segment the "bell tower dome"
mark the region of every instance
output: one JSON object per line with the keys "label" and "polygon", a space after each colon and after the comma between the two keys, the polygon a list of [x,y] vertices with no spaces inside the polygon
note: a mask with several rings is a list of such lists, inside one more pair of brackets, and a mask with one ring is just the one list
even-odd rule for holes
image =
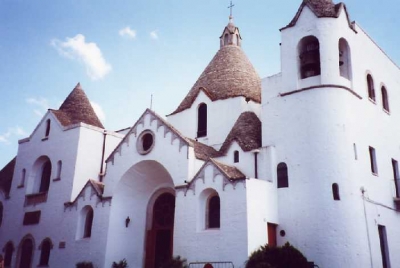
{"label": "bell tower dome", "polygon": [[232,14],[232,8],[234,6],[231,1],[231,5],[229,7],[231,10],[230,16],[229,17],[229,21],[228,25],[224,28],[222,35],[220,37],[220,48],[231,45],[241,47],[241,38],[239,30],[239,28],[235,26]]}

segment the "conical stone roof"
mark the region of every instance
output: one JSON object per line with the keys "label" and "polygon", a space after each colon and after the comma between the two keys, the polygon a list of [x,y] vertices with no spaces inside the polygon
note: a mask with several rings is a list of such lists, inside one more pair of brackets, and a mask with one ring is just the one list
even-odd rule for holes
{"label": "conical stone roof", "polygon": [[180,112],[191,107],[192,104],[201,90],[213,101],[242,96],[258,103],[261,103],[261,81],[252,64],[239,46],[232,45],[228,45],[222,47],[217,53],[203,72],[187,95],[176,110],[172,114]]}
{"label": "conical stone roof", "polygon": [[65,100],[60,107],[59,110],[50,110],[55,114],[57,118],[63,126],[67,126],[79,123],[84,123],[104,129],[104,127],[98,118],[96,114],[91,105],[89,100],[79,83],[77,85]]}

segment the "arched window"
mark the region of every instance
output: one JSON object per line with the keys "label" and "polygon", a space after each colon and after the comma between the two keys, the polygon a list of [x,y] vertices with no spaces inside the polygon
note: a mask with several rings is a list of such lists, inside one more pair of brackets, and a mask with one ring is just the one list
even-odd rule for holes
{"label": "arched window", "polygon": [[3,248],[4,256],[4,267],[11,267],[12,260],[12,256],[14,251],[14,246],[12,242],[10,240],[5,246],[4,250]]}
{"label": "arched window", "polygon": [[337,183],[333,183],[332,185],[332,189],[333,199],[336,200],[340,200],[340,198],[339,185]]}
{"label": "arched window", "polygon": [[228,45],[229,43],[229,35],[226,33],[224,36],[224,45]]}
{"label": "arched window", "polygon": [[49,265],[50,251],[52,248],[52,244],[50,239],[49,238],[45,238],[47,239],[43,240],[39,248],[41,250],[39,266],[47,266]]}
{"label": "arched window", "polygon": [[351,58],[350,49],[348,43],[344,38],[340,38],[339,43],[339,62],[340,76],[350,80],[351,78]]}
{"label": "arched window", "polygon": [[47,119],[46,124],[46,128],[45,137],[48,137],[50,133],[51,122],[50,119]]}
{"label": "arched window", "polygon": [[60,179],[61,177],[62,166],[62,162],[61,160],[57,162],[57,175],[56,179]]}
{"label": "arched window", "polygon": [[238,34],[236,34],[236,38],[237,46],[240,46],[240,38]]}
{"label": "arched window", "polygon": [[372,77],[369,73],[367,76],[368,95],[368,96],[371,100],[375,101],[376,99],[375,100],[375,95],[374,82]]}
{"label": "arched window", "polygon": [[30,268],[32,263],[34,248],[34,243],[31,237],[31,236],[28,237],[23,239],[19,247],[19,251],[18,255],[19,265],[16,267],[25,268]]}
{"label": "arched window", "polygon": [[207,220],[207,228],[220,228],[220,199],[218,195],[218,194],[211,196],[208,200],[207,213],[208,211]]}
{"label": "arched window", "polygon": [[300,62],[300,73],[301,79],[320,75],[321,71],[319,43],[318,39],[314,36],[307,36],[302,39],[299,43],[298,50]]}
{"label": "arched window", "polygon": [[389,109],[389,105],[388,94],[386,89],[383,85],[381,89],[382,101],[383,109],[388,112],[390,111]]}
{"label": "arched window", "polygon": [[197,137],[203,137],[207,136],[207,105],[204,103],[203,103],[199,105],[198,110],[198,122]]}
{"label": "arched window", "polygon": [[285,188],[289,187],[288,178],[288,172],[287,165],[284,163],[279,163],[277,167],[277,187],[280,188]]}
{"label": "arched window", "polygon": [[91,233],[92,229],[93,219],[94,216],[93,209],[89,206],[88,205],[85,217],[84,226],[83,234],[83,238],[87,238],[91,237]]}
{"label": "arched window", "polygon": [[1,227],[3,219],[3,205],[1,201],[0,203],[0,227]]}
{"label": "arched window", "polygon": [[40,183],[39,192],[48,192],[50,184],[51,172],[51,163],[50,161],[46,161],[43,166],[42,168],[41,179]]}
{"label": "arched window", "polygon": [[238,163],[239,161],[239,151],[235,150],[237,151],[234,151],[234,163]]}

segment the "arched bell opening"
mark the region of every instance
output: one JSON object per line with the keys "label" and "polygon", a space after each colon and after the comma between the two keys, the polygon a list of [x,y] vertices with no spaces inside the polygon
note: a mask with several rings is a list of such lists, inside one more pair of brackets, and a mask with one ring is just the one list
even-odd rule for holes
{"label": "arched bell opening", "polygon": [[317,76],[321,74],[320,52],[319,47],[319,43],[318,39],[314,36],[307,36],[300,40],[298,46],[299,68],[301,80],[313,76]]}

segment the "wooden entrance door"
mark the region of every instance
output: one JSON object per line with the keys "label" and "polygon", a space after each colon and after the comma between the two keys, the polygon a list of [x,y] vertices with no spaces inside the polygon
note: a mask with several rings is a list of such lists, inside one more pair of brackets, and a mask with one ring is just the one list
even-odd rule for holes
{"label": "wooden entrance door", "polygon": [[153,206],[152,229],[147,231],[146,246],[146,259],[145,268],[157,268],[164,262],[172,258],[173,248],[173,231],[174,223],[175,201],[175,196],[169,193],[164,193],[158,197]]}

